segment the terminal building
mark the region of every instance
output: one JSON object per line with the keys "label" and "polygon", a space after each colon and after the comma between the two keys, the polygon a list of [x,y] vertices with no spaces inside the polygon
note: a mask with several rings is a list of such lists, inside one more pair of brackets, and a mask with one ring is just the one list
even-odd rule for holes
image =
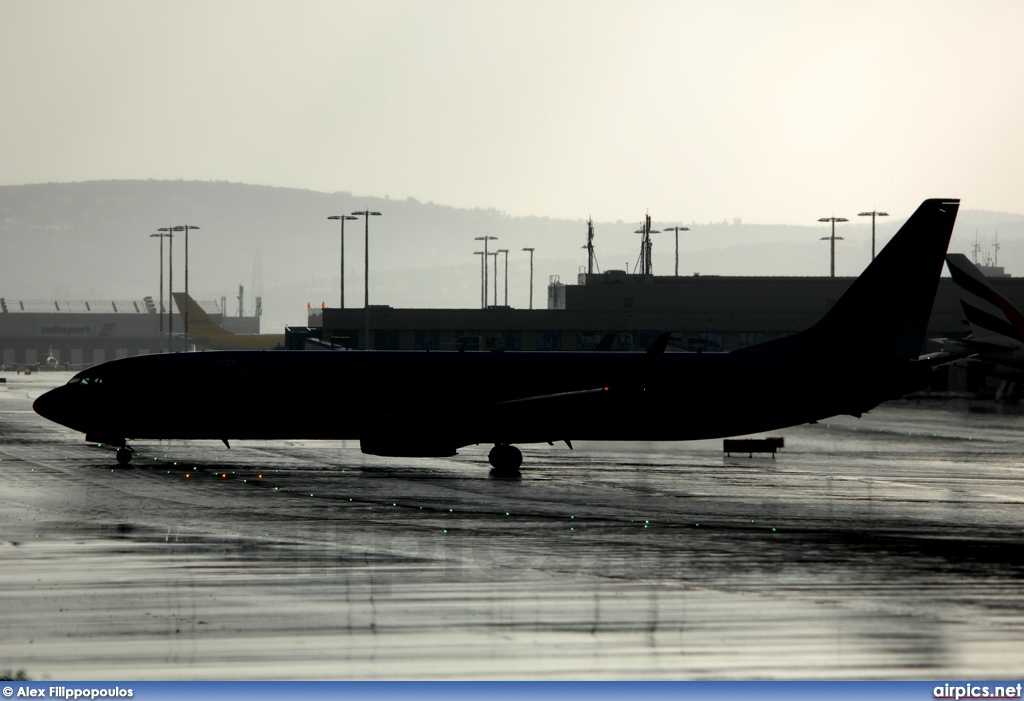
{"label": "terminal building", "polygon": [[[553,278],[549,284],[547,309],[526,310],[494,305],[485,309],[397,309],[386,306],[310,309],[309,326],[320,327],[323,341],[351,348],[396,349],[536,350],[555,351],[593,350],[607,334],[615,334],[611,350],[632,351],[645,350],[661,332],[672,332],[674,348],[691,351],[731,351],[801,331],[819,320],[856,279],[851,277],[751,277],[695,276],[689,277],[638,275],[614,270],[596,274],[581,273],[577,285],[566,285]],[[957,289],[948,276],[940,279],[927,337],[963,337],[967,331]],[[999,268],[985,268],[996,290],[1019,308],[1024,310],[1024,278],[1010,278]],[[849,329],[851,337],[865,330]],[[367,318],[369,323],[369,344],[366,337]]]}
{"label": "terminal building", "polygon": [[[31,301],[0,297],[0,365],[10,368],[29,367],[44,364],[50,357],[60,367],[79,368],[117,358],[150,353],[184,349],[184,319],[178,312],[160,314],[152,297],[136,300],[112,301],[63,301],[59,300]],[[200,306],[219,324],[236,333],[259,333],[259,316],[243,317],[224,315],[224,300],[199,302]]]}

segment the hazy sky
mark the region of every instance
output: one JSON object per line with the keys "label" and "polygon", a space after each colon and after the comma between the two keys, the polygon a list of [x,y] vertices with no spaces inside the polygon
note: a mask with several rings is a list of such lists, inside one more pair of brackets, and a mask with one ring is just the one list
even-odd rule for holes
{"label": "hazy sky", "polygon": [[798,224],[875,207],[904,217],[926,197],[962,197],[965,208],[1023,212],[1021,177],[1024,161],[1024,1],[940,2],[711,1],[689,2],[510,1],[222,2],[215,0],[53,2],[2,0],[0,4],[0,184],[134,178],[221,180],[432,201],[462,207],[493,207],[516,215],[637,220],[646,208],[660,220],[703,221],[742,217],[744,221]]}

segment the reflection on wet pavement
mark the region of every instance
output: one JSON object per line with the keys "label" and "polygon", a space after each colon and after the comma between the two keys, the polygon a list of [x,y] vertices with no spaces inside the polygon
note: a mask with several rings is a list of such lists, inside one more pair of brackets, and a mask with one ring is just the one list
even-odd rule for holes
{"label": "reflection on wet pavement", "polygon": [[0,553],[4,574],[0,582],[0,668],[23,669],[34,678],[972,678],[1014,675],[1024,654],[1024,573],[1020,417],[975,406],[900,401],[864,416],[789,429],[779,457],[722,457],[720,441],[671,444],[575,444],[576,449],[526,446],[522,480],[490,479],[483,445],[444,461],[364,457],[355,443],[206,443],[138,443],[142,457],[121,468],[108,452],[30,413],[30,398],[61,372],[9,382],[0,392]]}

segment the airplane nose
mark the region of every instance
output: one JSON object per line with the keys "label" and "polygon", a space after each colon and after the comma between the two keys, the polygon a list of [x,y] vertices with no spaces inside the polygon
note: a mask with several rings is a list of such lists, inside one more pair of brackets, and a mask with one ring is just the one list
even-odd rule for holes
{"label": "airplane nose", "polygon": [[33,405],[33,410],[41,416],[51,421],[64,425],[68,425],[67,406],[65,401],[66,397],[62,397],[64,388],[59,387],[45,393],[36,399]]}

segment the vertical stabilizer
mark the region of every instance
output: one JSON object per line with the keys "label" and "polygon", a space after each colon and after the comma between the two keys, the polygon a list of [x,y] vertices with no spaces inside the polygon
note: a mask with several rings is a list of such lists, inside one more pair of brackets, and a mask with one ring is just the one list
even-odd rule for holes
{"label": "vertical stabilizer", "polygon": [[1011,339],[1019,344],[1024,341],[1024,315],[1006,299],[992,288],[990,283],[976,266],[964,254],[948,254],[945,259],[954,282],[960,290],[960,301],[966,317],[971,327],[974,340],[987,340],[994,337],[1000,340]]}
{"label": "vertical stabilizer", "polygon": [[922,348],[946,252],[959,207],[959,199],[931,199],[923,202],[876,258],[823,318],[811,328],[798,334],[737,351],[737,353],[793,353],[829,356],[866,356],[897,358],[917,358]]}
{"label": "vertical stabilizer", "polygon": [[189,323],[189,332],[191,337],[199,337],[214,338],[234,335],[216,323],[191,297],[175,291],[172,296],[180,314],[184,318],[185,309],[187,304]]}

